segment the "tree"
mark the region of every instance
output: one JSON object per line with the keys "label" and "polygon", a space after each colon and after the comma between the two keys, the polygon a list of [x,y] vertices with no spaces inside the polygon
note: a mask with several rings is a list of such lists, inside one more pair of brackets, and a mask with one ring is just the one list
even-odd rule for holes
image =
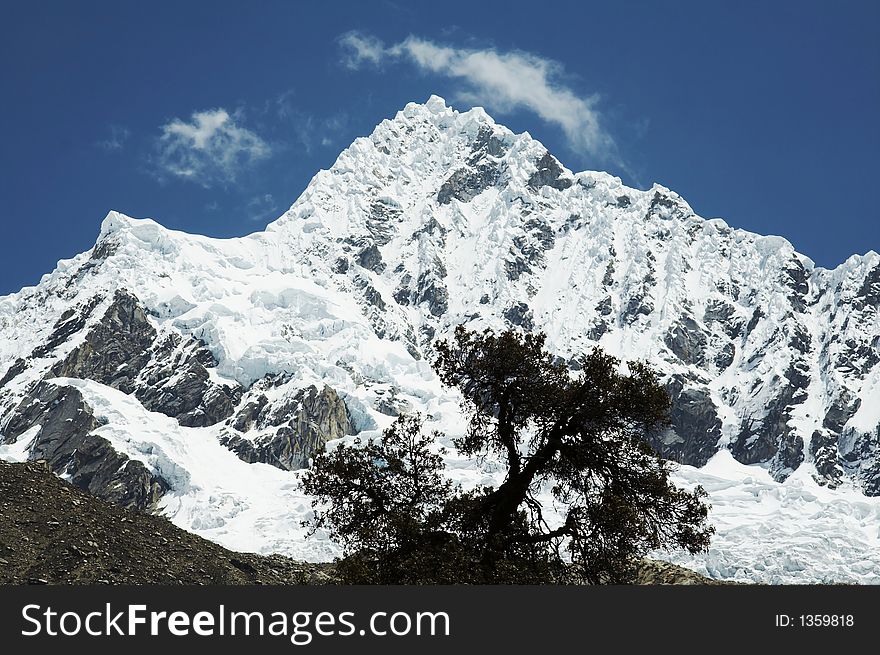
{"label": "tree", "polygon": [[450,508],[459,490],[444,476],[443,448],[434,449],[439,434],[424,435],[422,431],[423,421],[419,415],[400,416],[378,440],[365,442],[356,438],[351,446],[341,444],[330,452],[319,453],[303,479],[303,489],[314,497],[315,518],[308,522],[312,534],[318,529],[326,529],[331,537],[343,546],[347,555],[338,563],[337,572],[346,582],[385,584],[431,583],[437,581],[467,581],[469,563],[463,563],[458,556],[462,550],[454,531],[450,529]]}
{"label": "tree", "polygon": [[[541,334],[470,332],[459,326],[452,341],[436,343],[435,369],[445,384],[459,389],[470,420],[466,434],[453,443],[466,456],[500,459],[507,467],[502,484],[465,492],[444,481],[442,457],[428,451],[433,438],[422,436],[419,418],[400,419],[378,442],[359,449],[344,447],[316,458],[314,468],[306,474],[306,490],[317,497],[315,527],[327,527],[347,550],[341,565],[354,579],[365,580],[365,571],[378,570],[383,581],[456,582],[627,582],[638,559],[652,549],[674,547],[696,552],[706,549],[714,529],[706,525],[708,509],[703,489],[679,490],[669,480],[670,466],[651,449],[645,436],[668,425],[669,397],[647,365],[630,362],[627,374],[620,371],[620,361],[596,349],[578,359],[575,373],[544,349],[545,337]],[[536,495],[544,488],[566,509],[563,523],[550,525]],[[444,561],[426,563],[425,556]]]}

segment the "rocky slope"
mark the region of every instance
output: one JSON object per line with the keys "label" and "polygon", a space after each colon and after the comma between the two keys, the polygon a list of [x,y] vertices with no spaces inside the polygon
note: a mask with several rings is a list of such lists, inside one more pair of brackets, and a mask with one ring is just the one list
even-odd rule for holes
{"label": "rocky slope", "polygon": [[[880,495],[880,255],[855,255],[832,271],[816,267],[782,238],[758,236],[696,215],[679,195],[661,186],[639,191],[602,172],[572,173],[527,133],[515,135],[477,108],[460,114],[434,96],[425,105],[411,104],[344,151],[330,170],[319,172],[291,209],[262,232],[227,241],[187,234],[111,211],[92,250],[62,262],[36,286],[0,299],[0,443],[0,457],[44,460],[80,487],[126,506],[170,512],[189,528],[205,523],[180,509],[208,488],[192,484],[194,464],[175,455],[178,445],[139,435],[131,416],[185,442],[207,439],[249,465],[291,470],[303,467],[316,447],[354,433],[374,433],[402,411],[423,411],[434,426],[452,435],[463,428],[455,394],[441,387],[429,367],[433,342],[461,323],[472,328],[545,330],[549,346],[576,369],[577,355],[596,344],[625,359],[646,359],[659,370],[673,398],[672,428],[652,440],[663,455],[697,468],[725,449],[741,463],[761,465],[779,482],[799,471],[830,488],[854,486],[869,495]],[[260,524],[266,547],[278,542],[267,522]],[[461,472],[472,464],[454,461]]]}
{"label": "rocky slope", "polygon": [[162,517],[126,510],[88,494],[52,475],[45,462],[13,464],[0,461],[0,584],[321,584],[333,581],[331,566],[300,563],[282,556],[269,557],[233,552],[178,528]]}

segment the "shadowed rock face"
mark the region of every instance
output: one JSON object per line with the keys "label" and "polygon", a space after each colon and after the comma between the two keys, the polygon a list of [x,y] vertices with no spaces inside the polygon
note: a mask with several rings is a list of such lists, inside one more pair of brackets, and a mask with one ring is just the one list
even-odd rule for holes
{"label": "shadowed rock face", "polygon": [[65,359],[54,366],[51,371],[54,376],[91,379],[128,393],[134,391],[134,381],[149,359],[148,351],[156,337],[156,331],[148,321],[145,313],[136,298],[125,290],[119,290],[100,322],[89,331],[83,344],[75,348]]}
{"label": "shadowed rock face", "polygon": [[135,395],[146,408],[176,418],[181,425],[192,427],[201,427],[215,424],[231,416],[241,397],[241,388],[236,385],[223,385],[212,383],[207,369],[215,367],[217,363],[211,352],[200,341],[190,337],[184,339],[174,332],[153,344],[150,354],[150,362],[140,373]]}
{"label": "shadowed rock face", "polygon": [[226,434],[221,438],[221,442],[245,461],[266,463],[287,470],[306,468],[311,457],[329,441],[356,433],[344,401],[327,385],[320,391],[315,385],[298,391],[294,396],[273,405],[263,393],[245,403],[228,423],[238,432],[259,431],[274,430],[250,440],[246,436]]}
{"label": "shadowed rock face", "polygon": [[463,202],[468,202],[487,189],[493,187],[497,182],[501,174],[500,166],[493,164],[484,164],[472,169],[461,169],[454,172],[441,187],[438,192],[437,201],[441,204],[448,204],[453,198]]}
{"label": "shadowed rock face", "polygon": [[499,182],[505,170],[503,164],[497,160],[507,151],[507,146],[486,127],[480,129],[472,145],[472,150],[467,162],[469,167],[457,169],[443,184],[437,194],[437,200],[440,205],[447,204],[454,199],[464,202],[468,202]]}
{"label": "shadowed rock face", "polygon": [[115,450],[107,440],[92,433],[103,424],[94,414],[77,389],[41,382],[16,408],[5,430],[5,442],[12,443],[23,433],[35,426],[40,426],[28,449],[28,457],[30,461],[45,460],[53,472],[66,475],[72,484],[101,498],[127,508],[151,511],[170,486],[163,478],[150,472],[141,462],[133,460]]}
{"label": "shadowed rock face", "polygon": [[802,392],[808,387],[810,379],[793,363],[786,372],[784,378],[773,380],[779,390],[768,405],[762,418],[748,417],[743,420],[739,433],[729,446],[731,452],[736,459],[744,464],[769,463],[771,475],[778,481],[782,481],[796,469],[804,460],[804,436],[796,434],[789,424],[793,407],[803,402],[806,397]]}
{"label": "shadowed rock face", "polygon": [[125,290],[117,290],[112,303],[98,323],[86,334],[84,343],[72,350],[66,358],[53,366],[50,373],[54,376],[93,380],[136,396],[146,408],[178,419],[181,425],[196,427],[211,425],[229,417],[240,399],[241,391],[238,386],[218,385],[211,382],[207,369],[218,365],[211,353],[200,340],[171,333],[159,338],[137,298]]}
{"label": "shadowed rock face", "polygon": [[665,337],[665,343],[674,354],[684,363],[700,366],[705,363],[703,353],[706,346],[706,336],[696,322],[692,318],[685,316],[680,322],[675,325]]}
{"label": "shadowed rock face", "polygon": [[717,443],[721,435],[721,423],[717,414],[717,408],[706,390],[685,386],[685,380],[680,376],[674,376],[666,386],[672,402],[670,416],[673,430],[666,430],[649,436],[648,441],[661,456],[694,466],[702,466],[717,452]]}

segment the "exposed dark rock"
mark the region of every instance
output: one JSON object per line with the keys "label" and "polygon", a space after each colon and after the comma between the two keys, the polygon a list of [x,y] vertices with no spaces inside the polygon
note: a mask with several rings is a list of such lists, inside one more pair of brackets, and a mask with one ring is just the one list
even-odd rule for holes
{"label": "exposed dark rock", "polygon": [[536,162],[536,170],[529,178],[528,184],[531,189],[536,191],[545,186],[550,186],[561,191],[568,188],[574,183],[571,179],[561,177],[564,171],[558,162],[549,152],[545,152],[542,158]]}
{"label": "exposed dark rock", "polygon": [[504,141],[496,136],[493,130],[487,127],[481,127],[477,135],[472,144],[472,153],[468,161],[469,164],[473,165],[477,163],[488,155],[497,158],[501,157],[506,153],[508,148]]}
{"label": "exposed dark rock", "polygon": [[118,242],[111,238],[104,238],[96,243],[91,252],[90,259],[95,260],[105,260],[117,252],[119,246]]}
{"label": "exposed dark rock", "polygon": [[409,288],[405,287],[401,287],[396,289],[393,295],[394,300],[399,304],[405,306],[411,303],[412,292]]}
{"label": "exposed dark rock", "polygon": [[350,264],[348,258],[344,257],[339,257],[334,264],[333,271],[340,274],[347,272],[349,268]]}
{"label": "exposed dark rock", "polygon": [[752,315],[746,327],[745,334],[745,338],[749,338],[748,337],[757,325],[761,318],[763,318],[766,316],[760,307],[756,306]]}
{"label": "exposed dark rock", "polygon": [[742,331],[742,326],[741,321],[737,318],[734,306],[726,301],[720,300],[710,300],[704,313],[703,321],[708,325],[718,324],[724,333],[731,338],[736,338]]}
{"label": "exposed dark rock", "polygon": [[95,307],[102,301],[101,295],[96,295],[81,305],[77,307],[66,310],[56,322],[50,335],[45,342],[36,348],[31,355],[32,358],[45,357],[75,334],[84,328]]}
{"label": "exposed dark rock", "polygon": [[705,364],[705,350],[707,342],[706,335],[700,326],[690,316],[684,316],[680,321],[673,325],[669,332],[665,335],[664,341],[671,351],[684,363],[699,366]]}
{"label": "exposed dark rock", "polygon": [[390,241],[394,233],[394,228],[392,223],[398,220],[402,213],[401,209],[387,201],[377,200],[370,203],[369,213],[366,224],[373,238],[375,244],[384,245]]}
{"label": "exposed dark rock", "polygon": [[113,302],[100,320],[87,334],[83,343],[70,352],[66,358],[51,368],[52,376],[91,379],[128,393],[134,390],[133,381],[149,359],[148,351],[155,338],[156,334],[137,298],[125,290],[117,290]]}
{"label": "exposed dark rock", "polygon": [[365,301],[370,305],[382,310],[386,309],[386,305],[379,291],[371,284],[369,280],[358,275],[354,280],[355,285],[361,290]]}
{"label": "exposed dark rock", "polygon": [[504,261],[505,274],[508,280],[514,281],[518,279],[525,273],[531,273],[532,269],[529,264],[526,258],[521,256],[517,251],[511,248],[510,253],[510,257]]}
{"label": "exposed dark rock", "polygon": [[502,168],[500,164],[490,160],[486,160],[475,167],[458,169],[446,180],[438,191],[437,200],[439,204],[448,204],[453,198],[463,202],[468,202],[479,195],[484,191],[496,185],[501,178]]}
{"label": "exposed dark rock", "polygon": [[805,298],[809,290],[809,275],[800,261],[797,257],[792,257],[783,272],[784,278],[784,282],[791,290],[788,298],[796,312],[803,312],[806,307],[806,303]]}
{"label": "exposed dark rock", "polygon": [[743,420],[739,434],[729,447],[735,459],[745,464],[753,464],[771,461],[771,474],[779,480],[783,479],[803,461],[803,440],[801,436],[794,434],[788,423],[792,406],[803,402],[805,396],[802,392],[809,384],[809,377],[793,363],[785,373],[786,385],[776,377],[771,383],[780,390],[769,403],[764,417],[757,421],[752,417]]}
{"label": "exposed dark rock", "polygon": [[721,423],[717,413],[717,408],[707,390],[685,386],[686,382],[682,376],[675,375],[666,385],[672,403],[670,411],[671,428],[648,436],[648,441],[663,457],[694,466],[702,466],[717,452],[717,443],[721,435]]}
{"label": "exposed dark rock", "polygon": [[423,272],[419,277],[418,282],[417,304],[427,303],[429,311],[433,316],[440,316],[446,313],[448,309],[448,292],[444,284],[432,273]]}
{"label": "exposed dark rock", "polygon": [[177,333],[169,333],[156,341],[149,352],[150,360],[137,378],[135,395],[145,408],[176,418],[181,425],[192,427],[201,427],[214,424],[230,417],[241,397],[241,388],[237,385],[219,385],[211,382],[207,369],[217,366],[216,359],[203,342],[192,337],[182,338]]}
{"label": "exposed dark rock", "polygon": [[118,241],[112,236],[108,236],[96,243],[92,250],[88,259],[77,271],[75,276],[71,277],[68,283],[68,287],[81,280],[88,274],[97,272],[100,268],[101,264],[118,251],[119,245]]}
{"label": "exposed dark rock", "polygon": [[641,294],[631,295],[621,313],[621,321],[625,324],[632,324],[641,316],[648,316],[652,313],[654,308],[647,295],[647,292],[643,289]]}
{"label": "exposed dark rock", "polygon": [[612,300],[610,296],[605,298],[596,305],[596,312],[603,316],[609,316],[613,311]]}
{"label": "exposed dark rock", "polygon": [[[112,303],[98,323],[86,334],[84,342],[51,368],[51,375],[93,380],[136,396],[147,409],[177,418],[182,425],[191,426],[211,425],[230,416],[241,395],[239,386],[217,385],[211,382],[207,369],[218,364],[203,342],[192,337],[184,339],[174,332],[159,339],[137,298],[125,290],[117,290]],[[69,315],[64,326],[77,319]]]}
{"label": "exposed dark rock", "polygon": [[845,470],[855,477],[860,483],[864,494],[871,496],[880,496],[880,442],[880,425],[875,430],[867,432],[857,431],[852,428],[845,429],[841,435],[840,444],[847,443],[846,447],[840,446],[840,452]]}
{"label": "exposed dark rock", "polygon": [[376,243],[371,243],[360,251],[357,256],[358,263],[363,267],[374,272],[381,273],[385,268],[381,253]]}
{"label": "exposed dark rock", "polygon": [[835,361],[835,367],[841,371],[853,373],[860,377],[864,377],[880,360],[880,337],[876,337],[872,343],[866,343],[860,340],[849,338],[844,341],[844,345]]}
{"label": "exposed dark rock", "polygon": [[603,335],[609,331],[609,326],[605,321],[597,320],[593,322],[586,334],[587,338],[593,341],[598,341]]}
{"label": "exposed dark rock", "polygon": [[410,413],[413,409],[412,405],[404,399],[398,397],[396,389],[391,389],[388,393],[384,393],[378,396],[374,404],[376,410],[386,415],[394,417]]}
{"label": "exposed dark rock", "polygon": [[832,488],[839,486],[843,476],[843,470],[839,462],[838,449],[839,436],[823,431],[814,431],[810,445],[810,451],[816,471],[819,477],[817,481]]}
{"label": "exposed dark rock", "polygon": [[41,426],[28,449],[28,460],[45,460],[53,472],[66,474],[72,484],[98,497],[121,506],[141,510],[153,509],[160,498],[170,487],[161,476],[151,473],[141,462],[133,460],[115,450],[107,440],[91,433],[104,424],[94,414],[78,389],[41,382],[16,408],[5,430],[5,442],[10,443],[16,441],[22,433],[37,425]]}
{"label": "exposed dark rock", "polygon": [[603,286],[608,287],[612,286],[614,279],[615,266],[613,261],[609,261],[604,274],[602,282]]}
{"label": "exposed dark rock", "polygon": [[791,433],[785,433],[777,440],[777,449],[776,453],[770,462],[770,474],[775,480],[780,481],[785,479],[798,468],[804,460],[803,441],[799,436]]}
{"label": "exposed dark rock", "polygon": [[803,355],[811,351],[811,341],[810,336],[805,327],[799,323],[794,323],[788,345]]}
{"label": "exposed dark rock", "polygon": [[6,372],[0,381],[0,389],[2,389],[6,384],[26,370],[28,361],[19,357]]}
{"label": "exposed dark rock", "polygon": [[631,206],[631,201],[629,197],[625,195],[622,195],[616,198],[616,203],[615,203],[618,208],[625,208]]}
{"label": "exposed dark rock", "polygon": [[[680,219],[692,214],[687,206],[678,199],[660,191],[655,191],[647,211],[646,217],[647,219],[655,217],[666,218],[676,218]],[[702,224],[697,225],[692,225],[688,231],[692,239],[693,239],[697,231],[702,230]]]}
{"label": "exposed dark rock", "polygon": [[855,297],[852,302],[853,306],[859,309],[869,306],[880,310],[880,264],[877,264],[866,276]]}
{"label": "exposed dark rock", "polygon": [[239,410],[231,421],[232,428],[240,432],[246,432],[253,428],[267,404],[269,399],[263,393],[254,398],[248,400]]}
{"label": "exposed dark rock", "polygon": [[648,209],[654,209],[658,207],[669,209],[675,209],[679,204],[671,197],[656,190]]}
{"label": "exposed dark rock", "polygon": [[718,352],[714,358],[714,363],[718,371],[724,371],[733,363],[735,356],[736,348],[733,342],[727,342]]}
{"label": "exposed dark rock", "polygon": [[526,303],[521,302],[506,309],[503,314],[504,318],[512,325],[522,327],[525,331],[530,331],[534,328],[532,313]]}
{"label": "exposed dark rock", "polygon": [[833,433],[840,434],[843,430],[844,426],[849,420],[858,410],[861,404],[861,398],[855,398],[845,391],[842,391],[834,400],[829,407],[823,420],[823,427],[829,430]]}
{"label": "exposed dark rock", "polygon": [[525,233],[514,237],[512,246],[510,250],[510,258],[505,261],[505,272],[508,279],[513,280],[519,279],[522,274],[532,272],[534,267],[544,266],[544,252],[552,248],[555,242],[555,237],[550,227],[545,221],[531,217],[524,224]]}
{"label": "exposed dark rock", "polygon": [[238,455],[243,460],[251,463],[263,462],[288,471],[307,467],[309,459],[329,441],[354,433],[354,428],[345,403],[331,387],[325,386],[323,390],[311,385],[276,405],[268,404],[264,395],[244,405],[231,422],[234,427],[240,426],[260,430],[277,429],[252,439],[228,434],[221,437],[220,442]]}
{"label": "exposed dark rock", "polygon": [[442,238],[446,236],[448,230],[439,223],[434,216],[430,216],[423,226],[412,234],[414,239],[423,234],[434,235],[438,235]]}
{"label": "exposed dark rock", "polygon": [[730,450],[735,459],[745,464],[755,464],[769,461],[778,451],[776,435],[772,435],[763,429],[762,425],[754,426],[751,421],[744,421],[737,439],[730,444]]}

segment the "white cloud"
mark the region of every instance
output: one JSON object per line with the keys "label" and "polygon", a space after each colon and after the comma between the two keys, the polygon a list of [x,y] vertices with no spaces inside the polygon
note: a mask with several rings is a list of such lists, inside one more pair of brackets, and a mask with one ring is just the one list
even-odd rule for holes
{"label": "white cloud", "polygon": [[341,36],[339,42],[343,50],[342,64],[349,68],[357,69],[365,62],[377,65],[381,63],[387,52],[382,41],[375,37],[355,31],[351,31]]}
{"label": "white cloud", "polygon": [[480,104],[500,112],[524,109],[531,111],[545,121],[561,128],[573,149],[603,159],[619,162],[616,144],[604,127],[600,111],[596,108],[597,96],[581,96],[562,82],[563,66],[557,62],[522,51],[501,52],[493,48],[481,49],[457,48],[412,36],[399,43],[387,47],[375,37],[352,31],[340,38],[344,64],[354,69],[367,65],[378,65],[388,60],[407,60],[421,70],[461,81],[463,85],[457,92],[458,99],[473,104]]}
{"label": "white cloud", "polygon": [[161,127],[162,134],[156,142],[157,156],[155,161],[160,175],[168,175],[192,181],[206,187],[219,183],[225,184],[234,182],[241,171],[272,153],[269,144],[252,131],[237,124],[236,117],[230,115],[224,108],[193,113],[190,123],[177,118]]}
{"label": "white cloud", "polygon": [[114,125],[109,126],[109,136],[104,140],[97,142],[97,146],[109,152],[118,151],[124,147],[125,143],[131,134],[130,130],[122,126]]}

